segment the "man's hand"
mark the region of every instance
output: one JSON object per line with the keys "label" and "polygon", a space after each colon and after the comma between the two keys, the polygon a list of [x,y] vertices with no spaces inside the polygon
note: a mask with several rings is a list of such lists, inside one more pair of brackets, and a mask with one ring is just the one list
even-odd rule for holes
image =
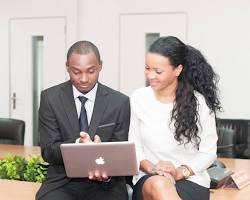
{"label": "man's hand", "polygon": [[91,172],[89,173],[89,177],[87,177],[91,180],[101,181],[105,181],[109,179],[109,178],[106,173],[102,173],[102,175],[99,171],[95,170],[97,171]]}
{"label": "man's hand", "polygon": [[[79,142],[82,143],[101,143],[101,140],[99,136],[97,135],[94,136],[94,141],[92,141],[88,133],[84,132],[80,132],[80,138]],[[109,178],[106,173],[102,173],[102,175],[99,171],[89,172],[89,177],[87,177],[91,180],[101,181],[105,181],[109,179]]]}
{"label": "man's hand", "polygon": [[99,136],[97,135],[95,135],[94,138],[94,143],[101,143],[101,140]]}
{"label": "man's hand", "polygon": [[94,141],[92,141],[88,133],[84,132],[80,132],[80,138],[79,143],[90,143],[95,142],[96,143],[100,143],[101,141],[100,137],[97,135],[94,136]]}
{"label": "man's hand", "polygon": [[88,133],[84,132],[80,132],[80,138],[79,143],[91,143],[92,141]]}

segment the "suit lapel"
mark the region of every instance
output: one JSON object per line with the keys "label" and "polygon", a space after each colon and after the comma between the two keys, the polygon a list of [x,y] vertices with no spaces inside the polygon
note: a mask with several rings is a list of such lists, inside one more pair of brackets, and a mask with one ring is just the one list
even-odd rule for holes
{"label": "suit lapel", "polygon": [[90,124],[89,131],[89,135],[91,136],[92,140],[93,138],[96,133],[96,131],[101,120],[106,107],[108,102],[107,99],[108,93],[104,86],[102,84],[98,83],[98,87],[96,95],[95,103],[93,112]]}
{"label": "suit lapel", "polygon": [[72,131],[78,133],[80,129],[79,124],[76,108],[74,99],[73,94],[72,85],[70,81],[67,81],[62,87],[61,99],[63,103],[63,106],[67,116],[68,120],[70,123],[74,131]]}

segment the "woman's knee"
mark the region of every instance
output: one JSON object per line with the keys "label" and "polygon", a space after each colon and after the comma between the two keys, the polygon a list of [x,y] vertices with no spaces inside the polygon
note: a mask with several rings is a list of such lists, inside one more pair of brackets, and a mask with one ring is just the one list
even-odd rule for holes
{"label": "woman's knee", "polygon": [[172,187],[173,187],[173,185],[170,180],[169,180],[166,178],[162,176],[151,176],[153,177],[148,178],[145,182],[142,189],[143,191],[143,193],[158,193],[164,191],[166,191],[167,188]]}

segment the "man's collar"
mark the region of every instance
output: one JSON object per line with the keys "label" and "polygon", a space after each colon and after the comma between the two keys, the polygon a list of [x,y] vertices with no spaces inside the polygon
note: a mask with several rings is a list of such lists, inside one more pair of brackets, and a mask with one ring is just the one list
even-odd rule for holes
{"label": "man's collar", "polygon": [[74,99],[78,98],[79,96],[83,96],[87,98],[89,98],[87,99],[93,102],[95,102],[96,94],[98,86],[98,83],[95,84],[95,85],[88,93],[84,94],[77,90],[77,88],[72,84]]}

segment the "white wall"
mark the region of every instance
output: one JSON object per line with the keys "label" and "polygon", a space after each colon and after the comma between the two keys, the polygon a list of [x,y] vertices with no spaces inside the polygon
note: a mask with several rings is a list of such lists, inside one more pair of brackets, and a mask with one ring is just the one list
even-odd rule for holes
{"label": "white wall", "polygon": [[[99,46],[103,58],[104,64],[101,80],[115,89],[119,89],[119,15],[123,13],[143,13],[176,12],[186,12],[188,16],[188,22],[187,39],[188,43],[194,46],[202,51],[214,68],[216,72],[220,75],[220,82],[221,98],[224,111],[221,116],[226,118],[246,118],[250,119],[250,111],[249,107],[250,97],[250,93],[248,88],[250,84],[250,68],[248,60],[250,57],[250,27],[249,23],[250,15],[250,1],[246,0],[220,0],[216,1],[206,0],[191,0],[187,1],[181,0],[89,0],[79,0],[78,13],[79,24],[78,29],[78,39],[91,40]],[[132,81],[137,77],[132,74],[128,78]],[[164,22],[155,22],[160,23],[164,26]],[[133,59],[133,54],[130,58]]]}
{"label": "white wall", "polygon": [[[188,22],[187,39],[188,43],[200,49],[205,55],[221,78],[220,82],[221,96],[224,112],[221,117],[236,118],[250,118],[250,111],[249,107],[250,97],[248,90],[250,83],[249,72],[250,72],[248,60],[250,56],[250,28],[249,24],[250,14],[250,1],[246,0],[219,0],[215,1],[205,0],[190,0],[188,1],[182,0],[76,0],[4,0],[0,0],[0,58],[1,62],[0,67],[0,117],[9,117],[9,36],[8,23],[10,18],[29,17],[42,17],[63,16],[67,16],[67,47],[74,43],[76,38],[90,40],[97,44],[100,49],[104,63],[104,67],[101,77],[101,81],[116,89],[119,89],[119,15],[126,13],[135,13],[186,12],[188,16]],[[130,80],[136,79],[135,75],[131,74]],[[160,23],[164,26],[164,22],[155,22]]]}
{"label": "white wall", "polygon": [[9,23],[10,18],[26,18],[47,17],[51,17],[62,16],[66,17],[67,23],[67,46],[70,46],[76,40],[77,12],[77,0],[20,0],[0,0],[0,25],[1,29],[0,34],[0,58],[1,62],[0,67],[0,117],[9,117]]}

